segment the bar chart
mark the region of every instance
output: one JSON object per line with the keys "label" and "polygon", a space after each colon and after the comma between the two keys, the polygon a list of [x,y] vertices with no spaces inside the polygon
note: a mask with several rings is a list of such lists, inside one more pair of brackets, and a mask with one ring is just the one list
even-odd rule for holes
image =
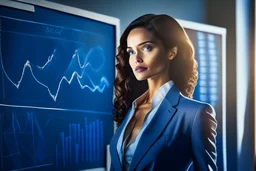
{"label": "bar chart", "polygon": [[66,132],[61,132],[59,136],[59,144],[56,144],[56,166],[59,168],[64,167],[69,164],[77,164],[87,162],[93,162],[101,160],[101,157],[104,152],[104,148],[103,144],[104,140],[103,127],[103,122],[98,120],[88,123],[87,118],[84,119],[84,123],[83,125],[77,124],[69,124],[69,132],[65,133]]}

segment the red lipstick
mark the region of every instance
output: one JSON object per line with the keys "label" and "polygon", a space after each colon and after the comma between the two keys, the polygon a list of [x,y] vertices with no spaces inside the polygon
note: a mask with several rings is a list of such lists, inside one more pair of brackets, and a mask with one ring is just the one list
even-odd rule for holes
{"label": "red lipstick", "polygon": [[137,72],[142,72],[146,70],[147,68],[146,67],[138,66],[135,68],[136,73]]}

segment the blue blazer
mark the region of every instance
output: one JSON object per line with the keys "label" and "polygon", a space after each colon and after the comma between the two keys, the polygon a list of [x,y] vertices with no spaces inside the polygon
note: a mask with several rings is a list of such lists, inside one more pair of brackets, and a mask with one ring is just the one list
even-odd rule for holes
{"label": "blue blazer", "polygon": [[[129,170],[164,171],[164,170],[183,171],[187,170],[193,162],[194,171],[217,170],[216,161],[217,157],[216,148],[216,132],[217,122],[215,118],[215,110],[208,104],[193,100],[185,97],[177,89],[174,84],[160,105],[160,107],[151,121],[144,131],[139,141],[130,165]],[[111,141],[110,146],[111,162],[110,171],[121,171],[122,167],[120,161],[117,150],[117,143],[122,130],[124,129],[124,126],[127,121],[128,117],[126,116],[121,124],[117,129]]]}

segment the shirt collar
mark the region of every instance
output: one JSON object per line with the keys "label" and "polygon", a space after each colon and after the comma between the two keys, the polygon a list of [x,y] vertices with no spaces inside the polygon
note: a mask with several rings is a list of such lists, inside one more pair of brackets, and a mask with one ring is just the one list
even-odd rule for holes
{"label": "shirt collar", "polygon": [[[153,97],[152,102],[152,109],[153,109],[159,105],[165,97],[168,91],[170,90],[173,85],[174,84],[172,80],[171,80],[167,82],[160,87],[156,92]],[[135,109],[138,105],[140,105],[144,101],[148,94],[148,90],[141,95],[141,96],[134,100],[132,104]]]}
{"label": "shirt collar", "polygon": [[145,98],[146,98],[148,94],[148,89],[147,91],[143,93],[143,94],[133,101],[133,104],[134,108],[138,108],[136,107],[138,106],[142,103],[143,103],[144,100],[145,102]]}

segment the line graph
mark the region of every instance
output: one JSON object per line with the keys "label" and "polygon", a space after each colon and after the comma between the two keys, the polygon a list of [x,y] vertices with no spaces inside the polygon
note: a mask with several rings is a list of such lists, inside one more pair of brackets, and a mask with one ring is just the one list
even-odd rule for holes
{"label": "line graph", "polygon": [[[114,67],[113,61],[106,60],[110,54],[108,46],[108,40],[98,34],[91,34],[87,31],[83,33],[81,30],[73,29],[57,26],[56,29],[61,28],[61,32],[57,34],[50,32],[48,26],[42,23],[16,19],[11,17],[7,17],[0,15],[0,66],[2,73],[2,83],[0,87],[3,92],[3,99],[0,104],[18,104],[22,106],[31,106],[74,109],[94,110],[98,108],[95,104],[95,102],[105,103],[103,96],[112,96],[113,87],[114,71],[109,72],[109,67]],[[112,98],[105,106],[111,111],[110,106],[112,102]],[[73,98],[72,96],[77,99],[71,102],[63,97]],[[81,104],[81,101],[87,101],[88,105],[85,106]],[[31,30],[32,26],[43,32]],[[50,25],[51,29],[54,29],[54,25]],[[72,40],[70,39],[70,35],[73,35]],[[102,102],[98,101],[101,96]],[[27,88],[32,86],[33,89]],[[64,108],[63,104],[67,104]],[[96,101],[93,103],[94,98]]]}
{"label": "line graph", "polygon": [[[4,66],[2,58],[2,54],[1,56],[0,54],[1,66],[5,75],[10,82],[18,89],[19,89],[20,85],[22,82],[25,72],[25,71],[27,67],[30,71],[33,77],[37,83],[46,88],[49,94],[54,101],[56,101],[60,89],[63,81],[66,81],[69,85],[76,77],[81,89],[88,88],[91,92],[95,92],[97,89],[101,94],[107,86],[108,87],[109,87],[109,83],[106,77],[102,77],[99,84],[98,85],[93,82],[89,75],[85,72],[87,68],[91,68],[93,71],[97,72],[102,68],[103,64],[102,65],[99,69],[96,69],[92,68],[89,62],[83,65],[81,65],[79,57],[79,56],[76,49],[74,56],[73,54],[72,59],[69,66],[65,72],[67,74],[71,72],[72,73],[69,79],[65,76],[64,76],[60,79],[56,93],[52,93],[52,92],[49,87],[38,80],[34,73],[31,65],[29,60],[27,60],[23,67],[22,71],[21,76],[18,82],[16,83],[12,80],[6,72]],[[84,69],[83,70],[80,75],[76,70],[72,72],[70,68],[74,69],[73,68],[73,62],[76,56],[79,64],[80,69]],[[42,70],[44,70],[47,65],[49,65],[53,58],[55,53],[56,49],[55,49],[53,54],[49,57],[47,62],[42,67],[38,66],[37,67]],[[89,86],[88,83],[82,84],[82,82],[83,76],[87,76],[92,86]],[[98,47],[94,48],[102,50],[102,48]],[[92,50],[91,49],[90,54]]]}

